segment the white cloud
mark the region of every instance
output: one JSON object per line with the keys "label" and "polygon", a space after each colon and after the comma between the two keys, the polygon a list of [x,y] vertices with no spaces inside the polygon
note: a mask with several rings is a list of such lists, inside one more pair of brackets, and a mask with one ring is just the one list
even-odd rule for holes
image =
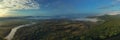
{"label": "white cloud", "polygon": [[[34,9],[40,9],[40,4],[34,0],[0,0],[0,17],[15,16],[16,15],[10,13],[14,10],[21,10]],[[14,12],[13,11],[13,13],[14,13]]]}
{"label": "white cloud", "polygon": [[105,14],[110,15],[116,15],[120,14],[120,11],[110,11],[112,12],[108,12]]}
{"label": "white cloud", "polygon": [[[103,16],[104,15],[116,15],[120,14],[120,11],[107,11],[109,12],[104,12]],[[101,14],[101,16],[102,16],[102,15]]]}
{"label": "white cloud", "polygon": [[73,19],[71,20],[83,21],[88,21],[92,22],[96,22],[100,21],[96,18],[75,18],[77,19]]}
{"label": "white cloud", "polygon": [[2,0],[4,1],[0,2],[0,9],[8,9],[13,10],[16,9],[14,10],[19,9],[39,9],[40,7],[40,6],[36,1],[32,0]]}

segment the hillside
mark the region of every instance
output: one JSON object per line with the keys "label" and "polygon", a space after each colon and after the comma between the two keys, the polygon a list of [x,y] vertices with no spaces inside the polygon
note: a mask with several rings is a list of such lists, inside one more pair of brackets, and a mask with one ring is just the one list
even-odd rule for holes
{"label": "hillside", "polygon": [[114,39],[120,37],[115,35],[119,35],[120,31],[119,32],[120,26],[120,17],[118,15],[116,16],[104,15],[106,16],[101,16],[97,17],[97,18],[104,20],[104,22],[100,22],[102,21],[96,23],[88,22],[79,21],[63,20],[47,20],[39,21],[37,24],[30,27],[26,27],[19,29],[15,36],[14,35],[14,39],[12,40],[101,40]]}
{"label": "hillside", "polygon": [[[120,23],[119,19],[120,21],[120,16],[118,15],[105,15],[103,16],[97,16],[93,18],[97,18],[103,20],[101,21],[95,22],[85,21],[81,21],[77,20],[79,21],[74,20],[64,19],[50,19],[40,20],[36,21],[37,23],[33,25],[24,27],[17,30],[17,32],[16,32],[14,37],[13,40],[119,40],[120,38],[119,39],[120,35]],[[11,28],[16,27],[14,26],[22,25],[23,23],[25,24],[30,22],[28,20],[24,21],[26,20],[22,21],[23,20],[19,21],[21,20],[17,21],[14,21],[14,24],[13,22],[12,24],[13,21],[4,22],[2,23],[5,25],[0,25],[2,27],[0,33],[1,40],[2,40],[3,36],[4,37],[10,32]],[[5,27],[5,30],[2,28]],[[10,25],[6,25],[6,23],[8,24]]]}
{"label": "hillside", "polygon": [[83,29],[86,29],[87,31],[88,26],[84,24],[86,23],[80,21],[76,21],[62,20],[50,20],[52,21],[48,20],[50,21],[43,21],[37,22],[39,23],[30,27],[26,27],[19,29],[15,36],[16,37],[12,40],[49,40],[47,39],[52,40],[57,40],[55,39],[60,40],[67,40],[67,39],[76,37],[82,33],[82,32],[86,30]]}

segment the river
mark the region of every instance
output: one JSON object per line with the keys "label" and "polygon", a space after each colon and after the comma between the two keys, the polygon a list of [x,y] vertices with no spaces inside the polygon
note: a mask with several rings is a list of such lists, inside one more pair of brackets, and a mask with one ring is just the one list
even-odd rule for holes
{"label": "river", "polygon": [[32,25],[37,24],[35,22],[31,22],[33,23],[22,25],[18,26],[12,29],[10,33],[4,38],[7,40],[12,40],[14,36],[18,29],[20,29],[20,28]]}

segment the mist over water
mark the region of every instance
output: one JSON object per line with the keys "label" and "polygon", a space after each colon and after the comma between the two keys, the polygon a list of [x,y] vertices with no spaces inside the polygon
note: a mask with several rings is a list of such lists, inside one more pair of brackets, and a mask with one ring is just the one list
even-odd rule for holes
{"label": "mist over water", "polygon": [[9,17],[5,18],[7,17],[3,18],[0,18],[0,21],[4,20],[3,19],[8,21],[11,20],[22,20],[20,19],[27,20],[25,19],[30,20],[28,19],[32,20],[30,19],[34,20],[38,20],[49,19],[66,19],[75,20],[86,21],[90,21],[94,22],[99,21],[95,18],[88,18],[90,17],[99,15],[94,13],[89,14],[91,13],[84,13],[86,14],[81,13],[83,14],[77,13],[72,13],[70,14],[61,14],[57,15],[45,16],[26,16],[14,17]]}

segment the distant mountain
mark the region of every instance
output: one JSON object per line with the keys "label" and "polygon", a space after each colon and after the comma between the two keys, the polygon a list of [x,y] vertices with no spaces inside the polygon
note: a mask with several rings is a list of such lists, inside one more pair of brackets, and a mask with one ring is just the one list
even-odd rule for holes
{"label": "distant mountain", "polygon": [[84,18],[88,16],[93,16],[93,14],[64,14],[62,15],[49,16],[25,16],[13,17],[0,17],[0,19],[33,19],[37,20],[42,19],[65,19],[63,18],[68,19],[80,18]]}

